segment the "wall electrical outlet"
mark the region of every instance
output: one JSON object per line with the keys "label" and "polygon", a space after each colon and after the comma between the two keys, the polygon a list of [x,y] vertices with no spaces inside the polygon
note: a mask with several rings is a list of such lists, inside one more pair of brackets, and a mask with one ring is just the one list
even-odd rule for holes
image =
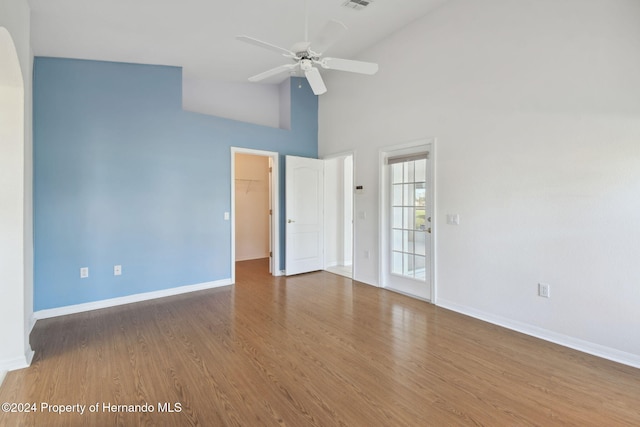
{"label": "wall electrical outlet", "polygon": [[88,278],[89,276],[89,268],[87,267],[82,267],[80,270],[80,278]]}
{"label": "wall electrical outlet", "polygon": [[120,276],[122,273],[122,266],[120,265],[115,265],[114,268],[114,276]]}
{"label": "wall electrical outlet", "polygon": [[538,285],[538,294],[540,297],[549,298],[550,296],[550,284],[540,283]]}

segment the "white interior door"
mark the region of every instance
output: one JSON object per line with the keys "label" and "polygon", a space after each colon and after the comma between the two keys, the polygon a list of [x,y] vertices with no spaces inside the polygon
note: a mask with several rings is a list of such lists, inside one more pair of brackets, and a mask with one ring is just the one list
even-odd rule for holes
{"label": "white interior door", "polygon": [[286,264],[285,269],[286,275],[290,275],[319,270],[323,269],[323,195],[324,189],[323,164],[322,160],[292,156],[286,156],[286,163],[285,194],[286,200]]}

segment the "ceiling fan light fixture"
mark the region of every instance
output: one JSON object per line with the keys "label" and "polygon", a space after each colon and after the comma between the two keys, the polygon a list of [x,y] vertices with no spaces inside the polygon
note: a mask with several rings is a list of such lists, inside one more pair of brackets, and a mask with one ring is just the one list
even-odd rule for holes
{"label": "ceiling fan light fixture", "polygon": [[[311,43],[307,40],[295,44],[290,50],[246,35],[237,36],[237,40],[279,53],[283,56],[292,59],[293,63],[286,64],[266,71],[249,78],[250,82],[257,82],[286,73],[292,75],[305,76],[315,95],[321,95],[327,91],[319,70],[314,65],[327,70],[336,70],[368,75],[374,75],[378,70],[378,65],[374,63],[336,58],[323,57],[323,52],[332,45],[345,34],[347,27],[339,21],[331,20],[322,28],[317,42]],[[374,0],[349,0],[350,3],[356,3],[361,6],[370,4]],[[305,33],[308,26],[305,25]]]}

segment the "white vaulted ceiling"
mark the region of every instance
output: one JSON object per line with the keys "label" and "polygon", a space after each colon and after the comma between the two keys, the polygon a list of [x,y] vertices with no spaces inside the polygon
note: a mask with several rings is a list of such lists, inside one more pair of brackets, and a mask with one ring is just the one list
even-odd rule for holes
{"label": "white vaulted ceiling", "polygon": [[[181,66],[186,78],[213,80],[233,83],[245,82],[248,77],[283,63],[283,58],[277,54],[237,41],[235,35],[246,34],[288,48],[296,42],[304,40],[305,0],[28,0],[32,10],[32,42],[34,55]],[[376,0],[365,9],[359,11],[343,7],[344,0],[308,0],[310,40],[329,19],[341,20],[349,29],[348,34],[328,51],[331,56],[349,58],[449,0]]]}

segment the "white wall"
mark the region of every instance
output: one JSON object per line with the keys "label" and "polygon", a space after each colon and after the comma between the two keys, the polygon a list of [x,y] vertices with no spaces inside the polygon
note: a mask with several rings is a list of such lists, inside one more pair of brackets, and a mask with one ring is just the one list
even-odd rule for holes
{"label": "white wall", "polygon": [[235,157],[236,161],[235,166],[235,210],[236,242],[235,251],[236,261],[265,258],[269,257],[269,157],[237,153]]}
{"label": "white wall", "polygon": [[[640,2],[633,0],[510,0],[452,1],[360,55],[361,59],[379,62],[381,71],[373,78],[337,73],[326,74],[328,93],[320,98],[320,156],[355,148],[357,152],[355,185],[365,185],[365,194],[355,196],[355,280],[378,284],[378,147],[436,136],[436,263],[437,303],[466,313],[603,356],[640,367],[640,262],[640,80]],[[537,297],[537,282],[545,282],[551,285],[551,299]],[[446,213],[459,213],[460,226],[446,225]],[[364,258],[367,249],[373,257]]]}
{"label": "white wall", "polygon": [[[285,101],[281,107],[281,93],[284,89],[274,84],[236,83],[222,82],[211,80],[183,77],[183,108],[188,111],[211,115],[246,122],[277,128],[282,127],[287,128],[288,118],[281,119],[281,114],[290,114],[290,104],[288,109]],[[287,78],[287,84],[281,86],[289,86]]]}
{"label": "white wall", "polygon": [[[24,258],[23,223],[23,175],[24,171],[23,160],[23,135],[24,131],[22,127],[24,111],[23,106],[24,98],[22,85],[14,87],[4,85],[0,81],[0,150],[2,154],[0,158],[0,278],[2,282],[0,290],[2,329],[0,351],[0,364],[13,364],[23,353],[23,291]],[[0,29],[0,46],[3,42],[3,29]],[[0,55],[0,62],[7,58]]]}
{"label": "white wall", "polygon": [[352,259],[352,203],[353,191],[352,176],[353,172],[352,163],[353,156],[339,156],[324,160],[324,193],[325,263],[326,267],[341,265],[351,265]]}
{"label": "white wall", "polygon": [[333,158],[324,160],[324,226],[325,234],[324,238],[325,252],[325,267],[335,266],[340,264],[343,241],[342,218],[343,203],[342,190],[342,184],[343,180],[341,171],[340,158]]}
{"label": "white wall", "polygon": [[347,156],[342,158],[343,170],[343,204],[344,208],[343,223],[343,234],[342,238],[344,243],[342,249],[342,265],[352,265],[353,239],[353,197],[354,193],[353,178],[353,156]]}
{"label": "white wall", "polygon": [[29,10],[26,0],[0,0],[0,26],[3,30],[0,52],[0,107],[2,118],[0,124],[0,249],[0,340],[0,372],[25,366],[30,362],[32,354],[28,339],[33,311],[33,297],[32,198],[32,160],[31,123],[32,57],[29,35]]}

